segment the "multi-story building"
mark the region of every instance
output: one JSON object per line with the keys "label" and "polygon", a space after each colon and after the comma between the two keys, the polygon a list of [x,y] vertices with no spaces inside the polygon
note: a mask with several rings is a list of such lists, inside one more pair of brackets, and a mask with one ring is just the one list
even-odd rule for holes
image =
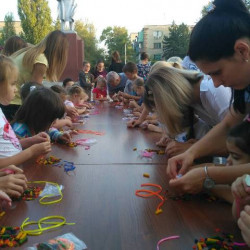
{"label": "multi-story building", "polygon": [[[143,29],[138,33],[138,38],[134,45],[135,50],[139,53],[141,52],[145,52],[149,55],[151,59],[156,60],[161,60],[162,58],[163,52],[162,43],[164,36],[169,36],[169,29],[171,26],[171,24],[167,25],[145,25]],[[188,26],[190,30],[191,30],[193,26]]]}

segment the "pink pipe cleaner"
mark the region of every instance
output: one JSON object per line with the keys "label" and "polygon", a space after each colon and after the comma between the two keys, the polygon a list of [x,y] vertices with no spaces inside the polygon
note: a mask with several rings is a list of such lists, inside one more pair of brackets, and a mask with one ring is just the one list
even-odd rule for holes
{"label": "pink pipe cleaner", "polygon": [[164,238],[159,241],[158,240],[157,246],[157,250],[160,250],[160,244],[166,241],[175,239],[179,239],[181,237],[179,236],[169,236],[171,237]]}

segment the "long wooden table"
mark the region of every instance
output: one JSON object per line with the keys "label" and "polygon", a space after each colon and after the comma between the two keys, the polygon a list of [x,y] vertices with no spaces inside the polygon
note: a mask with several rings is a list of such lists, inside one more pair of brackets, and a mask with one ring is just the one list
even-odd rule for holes
{"label": "long wooden table", "polygon": [[[194,239],[215,235],[215,229],[219,227],[222,231],[232,233],[237,241],[242,242],[240,232],[232,218],[230,205],[221,201],[210,202],[205,199],[193,199],[189,201],[176,201],[168,199],[163,207],[163,213],[155,215],[156,208],[160,201],[157,197],[145,199],[135,196],[135,191],[140,188],[140,184],[149,182],[161,185],[164,189],[168,189],[166,173],[166,156],[155,156],[152,161],[141,159],[133,149],[157,148],[154,145],[161,135],[137,129],[126,129],[126,123],[122,120],[123,114],[122,110],[118,110],[106,103],[97,105],[96,110],[100,110],[100,114],[92,115],[85,125],[78,128],[105,132],[105,136],[87,135],[78,135],[79,138],[96,138],[98,143],[86,151],[83,147],[71,148],[54,144],[52,154],[65,160],[74,161],[76,165],[75,175],[68,175],[60,168],[48,166],[41,166],[30,164],[24,168],[29,181],[44,180],[56,182],[64,186],[62,202],[54,205],[40,205],[38,200],[15,202],[15,209],[9,210],[1,220],[1,225],[18,226],[28,217],[33,221],[46,216],[60,215],[65,217],[68,222],[76,222],[74,226],[67,225],[56,230],[47,232],[40,236],[30,236],[28,242],[19,249],[23,249],[37,242],[41,242],[68,232],[72,232],[78,237],[84,241],[90,250],[149,250],[156,249],[157,242],[162,238],[174,235],[179,235],[180,239],[170,241],[163,244],[160,249],[191,249],[194,244]],[[145,172],[151,174],[149,179],[142,177]]]}

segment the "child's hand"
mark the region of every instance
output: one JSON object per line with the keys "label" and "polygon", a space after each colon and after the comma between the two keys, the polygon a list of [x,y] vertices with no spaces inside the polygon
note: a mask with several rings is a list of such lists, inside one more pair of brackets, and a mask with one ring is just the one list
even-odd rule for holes
{"label": "child's hand", "polygon": [[15,173],[16,174],[23,174],[23,170],[13,165],[9,165],[8,167],[4,167],[0,169],[0,177],[3,176],[10,174],[7,172],[11,172],[11,171]]}
{"label": "child's hand", "polygon": [[132,120],[128,122],[127,123],[127,127],[129,128],[133,128],[140,125],[142,123],[138,120]]}
{"label": "child's hand", "polygon": [[246,205],[248,206],[245,206],[244,210],[240,213],[240,217],[238,221],[238,225],[241,230],[241,233],[244,240],[247,244],[249,247],[250,245],[250,206]]}
{"label": "child's hand", "polygon": [[64,126],[72,128],[73,125],[71,120],[69,119],[64,119]]}
{"label": "child's hand", "polygon": [[4,176],[0,177],[0,190],[4,192],[10,196],[19,197],[24,191],[27,187],[27,182],[26,178],[24,174],[11,174]]}
{"label": "child's hand", "polygon": [[60,135],[58,139],[62,142],[65,143],[69,143],[71,140],[71,136],[69,132],[64,132],[61,136]]}
{"label": "child's hand", "polygon": [[12,203],[12,201],[10,197],[4,192],[1,190],[0,191],[0,207],[3,207],[7,204],[8,207],[11,207]]}
{"label": "child's hand", "polygon": [[71,107],[67,106],[65,108],[67,115],[68,115],[73,118],[74,117],[78,116],[78,113],[76,108],[75,107]]}
{"label": "child's hand", "polygon": [[46,141],[48,142],[38,143],[40,144],[35,144],[30,147],[31,153],[32,151],[32,156],[35,157],[48,154],[51,150],[51,146],[50,142]]}
{"label": "child's hand", "polygon": [[242,177],[238,177],[233,183],[231,188],[233,196],[236,198],[241,198],[239,199],[245,200],[250,198],[250,187],[248,187],[245,181],[247,175],[243,175]]}
{"label": "child's hand", "polygon": [[50,142],[50,138],[48,134],[45,132],[41,132],[36,135],[32,137],[32,140],[33,144],[36,144],[48,141]]}

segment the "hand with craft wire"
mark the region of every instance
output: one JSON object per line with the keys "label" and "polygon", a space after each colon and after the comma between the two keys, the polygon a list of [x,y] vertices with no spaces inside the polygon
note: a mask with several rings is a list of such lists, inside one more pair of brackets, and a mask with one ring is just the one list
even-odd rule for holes
{"label": "hand with craft wire", "polygon": [[242,236],[247,245],[250,247],[250,206],[248,205],[246,206],[245,206],[244,210],[240,213],[240,217],[238,221],[238,225],[241,231]]}
{"label": "hand with craft wire", "polygon": [[50,143],[50,138],[48,134],[45,132],[41,132],[36,135],[32,137],[34,145],[35,144],[36,144],[49,141]]}
{"label": "hand with craft wire", "polygon": [[8,174],[8,175],[0,177],[0,189],[8,195],[12,197],[17,197],[21,196],[21,195],[27,187],[27,180],[24,174]]}
{"label": "hand with craft wire", "polygon": [[67,131],[63,133],[59,136],[58,140],[59,140],[63,143],[70,143],[71,141],[71,133],[68,131]]}
{"label": "hand with craft wire", "polygon": [[157,142],[156,143],[157,146],[161,147],[165,147],[169,144],[168,143],[172,141],[174,139],[172,139],[168,136],[167,135],[163,135],[159,141]]}

